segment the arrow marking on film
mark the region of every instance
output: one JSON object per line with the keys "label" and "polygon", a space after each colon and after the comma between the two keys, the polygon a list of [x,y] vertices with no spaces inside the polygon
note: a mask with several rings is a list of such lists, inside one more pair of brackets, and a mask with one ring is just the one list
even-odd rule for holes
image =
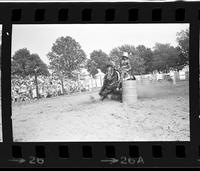
{"label": "arrow marking on film", "polygon": [[24,163],[26,161],[22,158],[20,159],[12,159],[8,161],[16,162],[20,164]]}
{"label": "arrow marking on film", "polygon": [[117,163],[119,160],[114,158],[110,158],[112,159],[102,160],[100,161],[103,162],[109,162],[111,164]]}

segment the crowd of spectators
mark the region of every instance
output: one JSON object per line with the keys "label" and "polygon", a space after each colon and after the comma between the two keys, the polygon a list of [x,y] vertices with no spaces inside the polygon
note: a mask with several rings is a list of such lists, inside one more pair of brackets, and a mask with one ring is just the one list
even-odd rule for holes
{"label": "crowd of spectators", "polygon": [[12,101],[15,102],[22,101],[26,101],[35,99],[40,98],[46,98],[58,96],[65,94],[71,94],[75,92],[85,91],[80,83],[80,82],[74,80],[68,79],[64,79],[63,81],[64,93],[62,87],[61,82],[60,80],[55,78],[51,76],[47,77],[43,76],[38,76],[37,82],[38,86],[38,89],[39,97],[37,97],[36,88],[35,78],[30,76],[24,78],[17,76],[16,76],[11,79],[12,97]]}

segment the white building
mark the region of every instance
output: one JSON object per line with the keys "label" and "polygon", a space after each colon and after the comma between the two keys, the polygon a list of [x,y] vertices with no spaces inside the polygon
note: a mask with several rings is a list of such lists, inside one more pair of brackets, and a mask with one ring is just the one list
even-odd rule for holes
{"label": "white building", "polygon": [[98,73],[95,76],[95,78],[92,77],[87,70],[88,69],[82,69],[81,73],[80,74],[80,80],[82,87],[86,88],[87,90],[91,90],[93,88],[98,88],[102,87],[103,83],[103,79],[105,74],[103,73],[98,69]]}

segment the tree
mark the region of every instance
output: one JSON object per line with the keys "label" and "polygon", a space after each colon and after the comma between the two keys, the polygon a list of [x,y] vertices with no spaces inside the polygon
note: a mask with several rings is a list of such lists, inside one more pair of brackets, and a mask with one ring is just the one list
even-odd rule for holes
{"label": "tree", "polygon": [[94,78],[97,73],[98,73],[98,67],[96,63],[94,63],[96,62],[90,59],[88,59],[87,62],[87,70],[93,78]]}
{"label": "tree", "polygon": [[23,78],[27,77],[28,76],[35,76],[35,82],[36,88],[37,98],[39,98],[38,87],[37,80],[37,76],[40,75],[45,75],[45,76],[49,75],[49,72],[47,66],[40,58],[38,54],[30,54],[29,50],[28,50],[25,48],[21,49],[18,49],[20,50],[16,51],[12,58],[11,63],[11,72],[12,76],[16,76],[14,75],[20,76]]}
{"label": "tree", "polygon": [[27,64],[28,60],[30,57],[30,52],[25,48],[21,49],[18,49],[20,50],[16,51],[12,58],[11,63],[11,73],[12,75],[16,75],[20,76],[24,78],[25,77],[29,74],[27,70]]}
{"label": "tree", "polygon": [[142,58],[144,61],[144,66],[145,74],[147,74],[153,72],[152,62],[153,58],[153,53],[151,49],[149,48],[147,48],[143,45],[138,45],[136,48],[136,50],[140,58]]}
{"label": "tree", "polygon": [[31,54],[29,59],[27,63],[28,67],[28,71],[30,74],[31,75],[35,74],[36,69],[37,71],[37,75],[41,75],[48,76],[49,74],[48,68],[46,64],[42,61],[38,54]]}
{"label": "tree", "polygon": [[110,57],[112,61],[114,61],[116,68],[118,69],[120,68],[120,64],[121,58],[124,52],[127,52],[129,54],[131,65],[133,69],[134,74],[143,74],[145,71],[144,59],[143,59],[139,53],[139,52],[134,46],[130,45],[126,45],[128,44],[124,45],[123,45],[119,47],[112,49],[110,53]]}
{"label": "tree", "polygon": [[65,37],[60,37],[56,40],[51,49],[51,52],[48,53],[47,56],[50,62],[50,67],[53,71],[55,73],[58,75],[61,81],[63,90],[63,94],[65,92],[63,84],[63,78],[66,77],[70,78],[74,78],[73,70],[74,71],[79,71],[81,68],[86,59],[86,57],[85,53],[81,48],[80,44],[73,39],[72,37],[67,36]]}
{"label": "tree", "polygon": [[189,29],[185,29],[187,30],[182,30],[182,31],[177,33],[177,39],[176,39],[178,43],[178,46],[176,48],[179,53],[178,57],[176,61],[176,63],[174,67],[176,70],[180,70],[185,66],[189,64]]}
{"label": "tree", "polygon": [[136,50],[134,46],[125,44],[125,45],[120,46],[112,49],[109,56],[110,56],[110,58],[115,64],[116,68],[119,68],[120,66],[121,57],[122,57],[124,52],[127,52],[129,54],[134,55],[136,54]]}
{"label": "tree", "polygon": [[20,50],[16,51],[12,58],[11,63],[11,73],[12,75],[16,75],[20,76],[24,78],[27,76],[33,76],[35,73],[35,69],[38,68],[37,73],[37,75],[45,75],[45,76],[49,75],[49,72],[47,66],[40,58],[38,54],[30,54],[29,50],[28,50],[25,48],[21,49],[18,49]]}
{"label": "tree", "polygon": [[189,54],[189,29],[185,29],[187,30],[182,30],[182,31],[177,33],[177,41],[182,52],[183,53],[188,57],[190,56],[188,56]]}
{"label": "tree", "polygon": [[90,74],[94,77],[98,72],[98,68],[99,69],[104,73],[106,73],[106,66],[110,60],[111,59],[109,59],[107,54],[101,50],[95,50],[90,54],[90,58],[87,63],[87,69]]}
{"label": "tree", "polygon": [[133,56],[132,54],[131,57],[131,63],[134,74],[137,75],[145,74],[145,62],[143,58],[141,57],[139,53],[137,53]]}
{"label": "tree", "polygon": [[178,53],[177,49],[169,44],[166,44],[156,43],[154,47],[153,55],[153,59],[152,63],[154,70],[157,70],[159,72],[168,72],[175,67],[176,62],[178,58],[179,53]]}

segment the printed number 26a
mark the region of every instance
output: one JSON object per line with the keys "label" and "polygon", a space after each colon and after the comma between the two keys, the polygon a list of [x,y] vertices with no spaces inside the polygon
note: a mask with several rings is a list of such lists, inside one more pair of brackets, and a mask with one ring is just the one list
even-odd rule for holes
{"label": "printed number 26a", "polygon": [[43,158],[39,158],[32,156],[30,158],[29,164],[34,165],[40,164],[40,165],[44,164],[44,159]]}

